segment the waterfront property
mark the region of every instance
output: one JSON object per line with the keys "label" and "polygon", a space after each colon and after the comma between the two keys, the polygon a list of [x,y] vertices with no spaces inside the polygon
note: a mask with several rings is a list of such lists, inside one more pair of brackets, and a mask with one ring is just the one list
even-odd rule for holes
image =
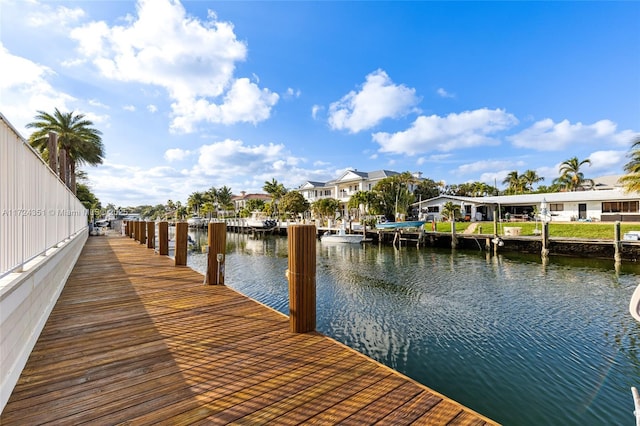
{"label": "waterfront property", "polygon": [[[635,222],[640,221],[640,194],[635,192],[627,193],[621,186],[609,186],[599,185],[597,190],[532,194],[474,197],[468,197],[444,195],[414,203],[413,207],[420,212],[420,217],[429,221],[434,220],[439,221],[443,219],[442,213],[445,204],[450,201],[461,207],[461,215],[463,219],[474,221],[494,220],[494,212],[498,212],[500,220],[513,221],[521,221],[538,219],[548,221],[616,221]],[[542,211],[546,205],[546,212]]]}
{"label": "waterfront property", "polygon": [[173,267],[173,261],[126,237],[102,236],[89,239],[0,419],[1,424],[81,423],[112,424],[128,421],[138,424],[163,422],[189,424],[200,422],[256,424],[333,424],[337,423],[368,424],[482,425],[495,423],[434,391],[318,333],[290,333],[287,317],[224,286],[202,286],[202,275],[189,268]]}

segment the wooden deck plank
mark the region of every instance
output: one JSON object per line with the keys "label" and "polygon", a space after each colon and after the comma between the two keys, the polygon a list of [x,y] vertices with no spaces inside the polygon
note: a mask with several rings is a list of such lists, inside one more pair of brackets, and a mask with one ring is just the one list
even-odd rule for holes
{"label": "wooden deck plank", "polygon": [[334,424],[438,424],[479,425],[496,423],[318,333],[292,334],[286,317],[224,286],[203,286],[201,275],[185,267],[175,267],[171,259],[158,255],[125,236],[90,237],[62,293],[0,418],[1,425],[50,423],[75,425],[80,423],[111,424],[123,422],[140,425],[168,422],[175,424]]}

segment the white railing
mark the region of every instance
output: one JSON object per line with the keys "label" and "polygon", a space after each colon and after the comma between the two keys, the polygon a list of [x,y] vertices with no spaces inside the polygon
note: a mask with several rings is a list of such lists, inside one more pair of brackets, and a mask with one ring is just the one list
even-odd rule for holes
{"label": "white railing", "polygon": [[33,149],[0,113],[0,278],[12,272],[19,272],[26,263],[38,256],[45,254],[48,250],[87,228],[87,210]]}

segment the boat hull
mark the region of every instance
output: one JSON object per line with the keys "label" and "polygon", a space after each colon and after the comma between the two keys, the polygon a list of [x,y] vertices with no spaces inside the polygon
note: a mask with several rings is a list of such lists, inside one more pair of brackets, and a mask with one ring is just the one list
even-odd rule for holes
{"label": "boat hull", "polygon": [[362,242],[364,237],[361,235],[326,235],[321,237],[321,242],[326,243],[349,243],[358,244]]}
{"label": "boat hull", "polygon": [[423,221],[406,221],[402,222],[394,222],[380,223],[376,224],[376,229],[391,229],[412,228],[421,227],[427,222]]}

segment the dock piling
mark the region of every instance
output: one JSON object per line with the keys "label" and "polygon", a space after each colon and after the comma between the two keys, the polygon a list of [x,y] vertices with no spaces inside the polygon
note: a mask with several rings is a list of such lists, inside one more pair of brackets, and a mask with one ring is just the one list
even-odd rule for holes
{"label": "dock piling", "polygon": [[147,223],[147,248],[155,248],[155,222],[151,221]]}
{"label": "dock piling", "polygon": [[290,329],[294,333],[303,333],[315,331],[316,323],[316,227],[312,225],[293,225],[289,227],[288,248],[289,255],[288,268],[286,273],[289,283]]}
{"label": "dock piling", "polygon": [[158,223],[159,245],[159,255],[169,255],[168,244],[168,222],[163,221]]}
{"label": "dock piling", "polygon": [[187,252],[188,230],[188,226],[187,222],[176,222],[175,249],[175,255],[174,253],[175,266],[187,266]]}
{"label": "dock piling", "polygon": [[226,224],[223,222],[210,222],[208,225],[208,242],[207,265],[207,269],[205,277],[205,284],[212,285],[224,285],[224,268],[226,252]]}

